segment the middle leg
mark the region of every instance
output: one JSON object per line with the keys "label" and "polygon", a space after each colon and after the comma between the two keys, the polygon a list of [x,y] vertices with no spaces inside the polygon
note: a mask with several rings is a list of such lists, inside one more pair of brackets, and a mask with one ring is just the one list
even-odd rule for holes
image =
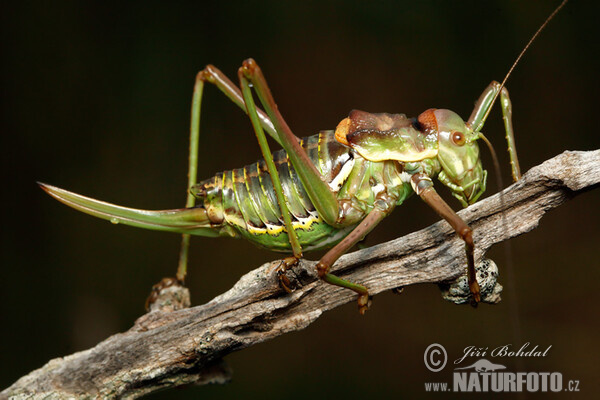
{"label": "middle leg", "polygon": [[329,273],[331,266],[346,252],[353,246],[364,238],[387,214],[386,210],[378,208],[376,203],[376,205],[354,230],[339,243],[326,253],[319,261],[316,268],[320,278],[329,283],[338,286],[347,288],[352,290],[359,294],[358,301],[358,307],[361,314],[365,313],[369,306],[369,295],[368,291],[364,286],[347,281]]}

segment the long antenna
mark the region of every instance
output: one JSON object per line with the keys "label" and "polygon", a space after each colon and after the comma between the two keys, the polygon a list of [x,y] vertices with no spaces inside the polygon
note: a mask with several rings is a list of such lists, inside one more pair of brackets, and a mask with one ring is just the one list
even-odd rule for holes
{"label": "long antenna", "polygon": [[[564,0],[546,19],[542,25],[537,30],[519,54],[507,73],[492,100],[482,120],[485,121],[490,113],[492,106],[501,92],[510,75],[525,53],[546,26],[553,18],[564,6],[568,0]],[[519,307],[515,285],[512,284],[508,286],[509,294],[509,299],[508,303],[511,320],[512,335],[515,342],[522,342],[521,337],[521,327],[519,315]],[[500,196],[501,209],[505,209],[505,205],[502,178],[497,157],[489,140],[480,134],[482,138],[487,145],[491,152],[498,181],[497,183]],[[511,242],[507,241],[504,246],[505,256],[507,263],[506,268],[507,280],[510,282],[515,282]],[[506,230],[506,216],[504,212],[501,213],[501,224]],[[517,368],[522,370],[522,359],[517,359]]]}
{"label": "long antenna", "polygon": [[541,32],[546,26],[554,17],[564,6],[569,0],[563,0],[559,6],[549,15],[541,26],[537,30],[520,53],[514,62],[504,78],[498,90],[492,99],[490,106],[487,110],[482,119],[482,122],[486,120],[491,110],[492,106],[496,100],[510,75],[525,53]]}

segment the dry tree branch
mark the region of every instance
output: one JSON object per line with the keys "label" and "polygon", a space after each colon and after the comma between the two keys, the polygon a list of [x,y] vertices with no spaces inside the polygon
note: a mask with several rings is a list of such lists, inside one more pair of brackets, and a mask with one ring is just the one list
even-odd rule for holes
{"label": "dry tree branch", "polygon": [[[41,368],[23,377],[0,394],[0,399],[42,398],[46,399],[87,398],[135,398],[161,389],[191,383],[225,382],[230,374],[221,360],[227,354],[273,338],[288,332],[303,329],[318,318],[323,312],[356,299],[352,291],[324,284],[315,277],[313,262],[303,261],[294,273],[300,287],[291,295],[282,291],[272,273],[273,263],[266,264],[246,274],[228,291],[204,305],[171,312],[157,311],[141,316],[129,331],[111,336],[93,348],[50,361]],[[585,152],[566,152],[533,168],[517,183],[504,190],[504,203],[497,194],[458,213],[473,227],[478,260],[493,245],[534,229],[544,214],[578,193],[598,187],[600,180],[600,150]],[[427,228],[392,241],[346,255],[335,264],[333,272],[347,279],[364,284],[374,295],[386,290],[424,282],[436,283],[455,280],[465,272],[464,246],[446,222],[441,221]]]}

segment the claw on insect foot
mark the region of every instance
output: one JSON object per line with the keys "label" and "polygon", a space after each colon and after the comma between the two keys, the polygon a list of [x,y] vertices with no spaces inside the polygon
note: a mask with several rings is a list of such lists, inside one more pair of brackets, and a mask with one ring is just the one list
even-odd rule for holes
{"label": "claw on insect foot", "polygon": [[498,282],[498,268],[492,260],[487,259],[483,259],[476,265],[476,279],[477,285],[475,294],[473,293],[474,285],[469,284],[467,276],[463,275],[458,278],[454,281],[446,282],[439,284],[444,299],[457,304],[464,304],[468,303],[475,307],[480,302],[493,304],[498,303],[501,299],[502,286]]}
{"label": "claw on insect foot", "polygon": [[475,306],[481,301],[480,288],[478,283],[477,280],[472,281],[474,282],[469,282],[469,285],[470,291],[473,297],[474,306]]}
{"label": "claw on insect foot", "polygon": [[292,285],[289,279],[285,276],[285,272],[281,270],[277,270],[277,273],[280,286],[288,293],[292,293],[292,291],[293,291],[291,287]]}
{"label": "claw on insect foot", "polygon": [[299,264],[299,259],[293,256],[284,258],[280,261],[279,265],[275,268],[275,272],[278,278],[280,286],[288,293],[292,293],[292,291],[296,288],[285,274],[286,272]]}
{"label": "claw on insect foot", "polygon": [[369,308],[372,302],[372,298],[367,294],[360,294],[358,298],[358,304],[359,314],[364,315],[365,313]]}

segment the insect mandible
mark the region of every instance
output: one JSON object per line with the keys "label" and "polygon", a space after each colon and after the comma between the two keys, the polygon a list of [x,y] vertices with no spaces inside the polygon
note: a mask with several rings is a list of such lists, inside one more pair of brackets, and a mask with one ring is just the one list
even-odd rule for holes
{"label": "insect mandible", "polygon": [[[306,251],[331,248],[317,263],[318,276],[327,283],[350,289],[358,293],[358,307],[361,314],[367,310],[370,302],[368,288],[328,273],[337,259],[362,239],[384,218],[415,193],[448,222],[465,243],[468,282],[474,306],[481,300],[479,286],[476,278],[472,230],[435,191],[432,179],[437,178],[465,207],[476,202],[485,190],[487,174],[482,165],[477,140],[485,138],[481,131],[496,99],[500,98],[513,179],[518,181],[520,173],[511,118],[512,108],[505,82],[525,51],[548,22],[565,4],[566,0],[556,8],[527,44],[501,83],[494,81],[484,90],[466,122],[452,110],[428,109],[415,118],[407,118],[404,114],[372,113],[355,110],[339,123],[336,129],[301,139],[295,136],[279,111],[261,69],[253,59],[245,60],[238,71],[239,87],[211,64],[198,73],[193,93],[188,182],[189,192],[185,209],[150,211],[121,207],[41,183],[43,189],[58,200],[78,210],[116,223],[183,234],[177,280],[182,283],[186,275],[190,235],[242,237],[264,248],[293,254],[281,262],[276,274],[285,291],[292,291],[291,284],[283,272],[296,265]],[[222,172],[197,184],[197,167],[201,102],[205,83],[213,84],[249,116],[264,160],[243,167]],[[267,142],[265,131],[284,149],[272,153]],[[254,96],[258,98],[264,111],[255,105]]]}

